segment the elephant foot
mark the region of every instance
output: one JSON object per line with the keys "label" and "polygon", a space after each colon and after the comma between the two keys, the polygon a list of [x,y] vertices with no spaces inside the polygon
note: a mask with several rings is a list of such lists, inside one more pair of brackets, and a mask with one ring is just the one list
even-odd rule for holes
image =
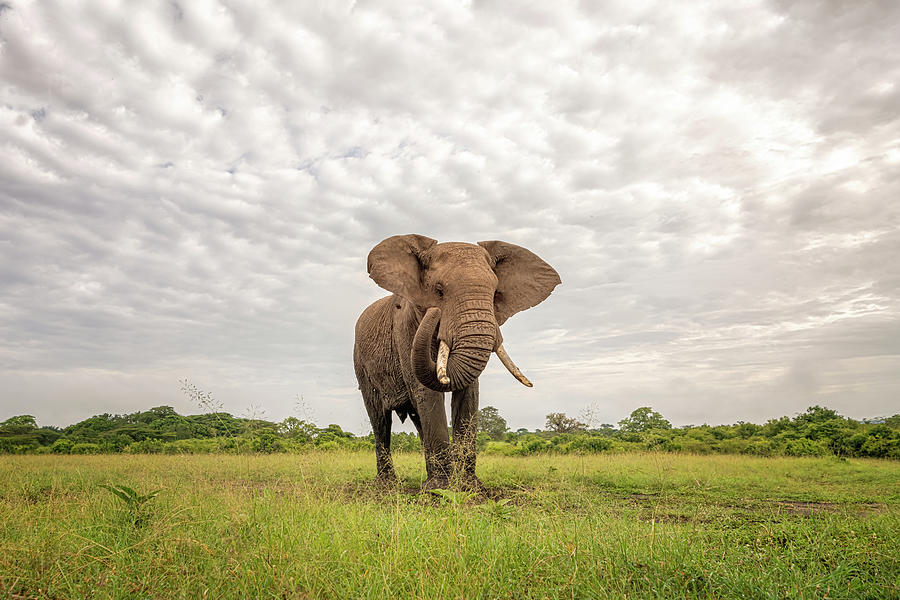
{"label": "elephant foot", "polygon": [[422,491],[428,491],[438,489],[449,489],[451,486],[449,478],[445,476],[429,476],[423,484],[422,487]]}
{"label": "elephant foot", "polygon": [[398,487],[399,481],[395,473],[392,471],[387,473],[381,473],[377,475],[374,481],[374,485],[378,487],[387,488],[393,488]]}
{"label": "elephant foot", "polygon": [[458,483],[458,488],[464,491],[473,492],[480,494],[485,494],[487,490],[486,486],[482,483],[478,477],[473,474],[467,475],[461,478]]}

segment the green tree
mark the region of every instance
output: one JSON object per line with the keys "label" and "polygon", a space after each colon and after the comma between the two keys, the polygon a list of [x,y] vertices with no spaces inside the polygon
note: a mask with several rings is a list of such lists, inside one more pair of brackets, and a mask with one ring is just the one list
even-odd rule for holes
{"label": "green tree", "polygon": [[317,430],[316,425],[292,416],[287,418],[278,425],[278,432],[284,436],[293,439],[304,442],[311,441],[315,435]]}
{"label": "green tree", "polygon": [[486,406],[478,411],[477,418],[477,430],[488,434],[492,440],[500,440],[504,438],[505,434],[508,430],[507,422],[499,413],[498,409],[492,406]]}
{"label": "green tree", "polygon": [[587,430],[587,425],[573,418],[568,417],[563,413],[551,413],[546,416],[546,428],[550,431],[557,433],[571,433],[583,431]]}
{"label": "green tree", "polygon": [[671,429],[671,424],[660,413],[653,411],[651,407],[641,407],[633,411],[629,417],[619,421],[620,428],[624,432],[643,432],[652,429]]}
{"label": "green tree", "polygon": [[3,427],[16,428],[25,431],[37,428],[35,417],[31,415],[18,415],[10,418],[0,424]]}
{"label": "green tree", "polygon": [[834,419],[842,419],[842,417],[834,410],[815,405],[807,409],[805,413],[802,413],[795,417],[794,422],[798,424],[803,424],[820,423]]}

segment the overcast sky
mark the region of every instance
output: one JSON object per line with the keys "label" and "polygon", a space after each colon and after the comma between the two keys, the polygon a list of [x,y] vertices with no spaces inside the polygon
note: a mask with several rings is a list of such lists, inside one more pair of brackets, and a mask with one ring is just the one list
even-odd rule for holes
{"label": "overcast sky", "polygon": [[361,310],[385,293],[366,277],[366,254],[391,234],[419,233],[443,241],[503,240],[528,247],[556,268],[563,282],[545,302],[504,325],[505,346],[536,387],[526,390],[493,359],[481,379],[481,405],[495,405],[513,427],[542,427],[549,411],[613,424],[640,406],[650,405],[676,424],[759,422],[821,404],[857,418],[900,413],[900,3],[894,1],[569,2],[286,2],[6,0],[0,7],[0,418],[26,413],[42,424],[66,425],[95,414],[132,412],[164,404],[189,415],[203,410],[178,390],[185,377],[231,412],[277,420],[293,415],[362,432],[369,428],[352,369],[353,326]]}

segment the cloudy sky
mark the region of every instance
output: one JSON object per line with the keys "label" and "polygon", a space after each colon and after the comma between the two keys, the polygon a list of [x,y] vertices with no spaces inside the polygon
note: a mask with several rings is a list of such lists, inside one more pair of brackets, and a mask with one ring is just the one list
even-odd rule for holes
{"label": "cloudy sky", "polygon": [[178,389],[185,378],[212,395],[227,411],[279,420],[292,414],[362,432],[368,427],[352,368],[353,325],[364,307],[384,294],[365,274],[367,252],[393,234],[418,233],[444,241],[504,240],[528,247],[558,269],[563,282],[547,301],[504,325],[505,346],[536,387],[524,389],[493,358],[481,380],[482,405],[496,405],[512,427],[542,427],[549,411],[613,423],[648,404],[676,424],[762,421],[821,404],[858,419],[900,411],[900,2],[855,1],[604,2],[287,2],[6,0],[0,9],[0,420],[27,412],[44,424],[66,425],[94,414],[131,412],[166,403],[187,414],[202,410]]}

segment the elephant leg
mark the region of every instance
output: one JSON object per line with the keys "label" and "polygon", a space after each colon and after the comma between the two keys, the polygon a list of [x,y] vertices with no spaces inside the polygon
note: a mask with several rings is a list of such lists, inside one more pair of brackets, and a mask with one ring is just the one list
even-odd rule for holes
{"label": "elephant leg", "polygon": [[397,479],[394,469],[390,450],[392,417],[390,410],[384,410],[380,402],[370,402],[367,397],[365,404],[374,433],[377,470],[376,481],[393,484]]}
{"label": "elephant leg", "polygon": [[413,422],[419,430],[424,450],[427,476],[423,489],[449,488],[450,462],[450,442],[443,393],[428,390],[424,390],[416,403],[416,417]]}
{"label": "elephant leg", "polygon": [[464,487],[480,490],[484,487],[475,475],[476,455],[477,419],[479,388],[477,378],[473,383],[461,390],[457,390],[452,393],[451,406],[452,416],[454,473],[460,480],[460,484]]}

